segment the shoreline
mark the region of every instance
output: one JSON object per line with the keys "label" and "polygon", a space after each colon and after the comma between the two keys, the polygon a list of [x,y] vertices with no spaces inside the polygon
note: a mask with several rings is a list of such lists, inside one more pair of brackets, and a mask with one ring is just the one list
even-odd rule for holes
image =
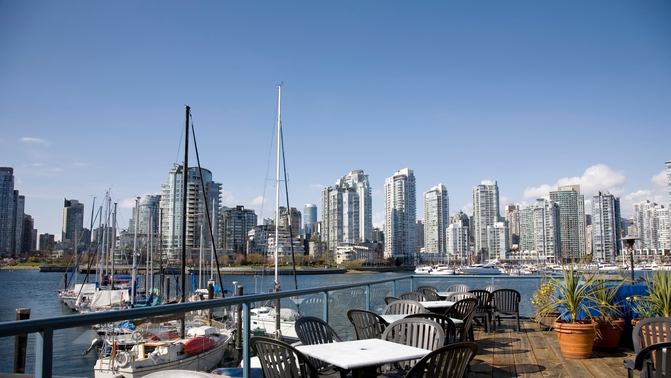
{"label": "shoreline", "polygon": [[38,270],[41,268],[38,266],[2,266],[1,268],[0,266],[0,270]]}

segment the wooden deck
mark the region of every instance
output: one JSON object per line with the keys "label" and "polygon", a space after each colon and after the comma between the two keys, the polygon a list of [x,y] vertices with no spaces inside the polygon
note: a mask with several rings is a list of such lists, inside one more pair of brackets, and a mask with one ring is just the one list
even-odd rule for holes
{"label": "wooden deck", "polygon": [[623,348],[612,350],[594,350],[590,359],[567,359],[562,356],[555,331],[541,331],[536,323],[526,320],[521,320],[522,329],[517,334],[513,320],[503,320],[502,324],[494,333],[486,333],[482,330],[476,330],[475,336],[479,349],[478,353],[471,364],[471,372],[467,378],[497,378],[518,377],[549,378],[572,377],[581,378],[586,377],[605,378],[627,377],[627,371],[623,366],[623,359],[634,359],[634,350]]}

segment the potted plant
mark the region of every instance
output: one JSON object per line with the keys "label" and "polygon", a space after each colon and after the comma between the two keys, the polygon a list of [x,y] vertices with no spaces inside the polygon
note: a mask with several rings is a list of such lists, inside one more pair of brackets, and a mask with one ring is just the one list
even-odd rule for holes
{"label": "potted plant", "polygon": [[558,339],[562,353],[565,358],[590,358],[596,334],[596,327],[591,318],[591,313],[594,306],[593,296],[596,289],[594,287],[600,275],[586,275],[583,269],[578,269],[572,264],[563,268],[563,279],[553,278],[549,281],[552,293],[550,302],[538,310],[539,314],[543,316],[559,310],[560,315],[554,324],[554,328],[557,333]]}
{"label": "potted plant", "polygon": [[541,285],[539,289],[533,292],[531,302],[535,309],[536,309],[534,319],[540,326],[542,330],[547,330],[551,329],[554,323],[560,315],[559,311],[555,310],[550,312],[543,312],[543,308],[551,304],[552,304],[552,295],[553,291],[552,286],[549,280],[545,280]]}
{"label": "potted plant", "polygon": [[[657,316],[662,317],[671,317],[671,276],[665,271],[653,271],[651,279],[646,281],[648,295],[642,296],[633,296],[627,298],[631,305],[632,310],[640,318],[648,318]],[[632,319],[632,325],[636,324],[637,319]]]}
{"label": "potted plant", "polygon": [[618,291],[626,281],[622,279],[616,283],[610,283],[604,280],[598,280],[594,285],[592,291],[592,298],[596,311],[600,315],[592,317],[597,326],[595,342],[593,347],[606,348],[618,348],[622,331],[625,325],[625,321],[621,316],[622,313],[616,300]]}

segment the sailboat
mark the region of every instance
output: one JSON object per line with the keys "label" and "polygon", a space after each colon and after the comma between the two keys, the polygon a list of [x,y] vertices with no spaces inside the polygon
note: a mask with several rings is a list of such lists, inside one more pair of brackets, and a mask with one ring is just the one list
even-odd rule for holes
{"label": "sailboat", "polygon": [[[131,338],[137,342],[126,350],[119,350],[116,343],[112,344],[111,348],[104,347],[100,349],[99,356],[94,367],[94,378],[138,378],[152,373],[175,369],[207,371],[213,369],[222,359],[225,347],[232,338],[231,329],[202,323],[192,323],[187,326],[183,315],[177,325],[173,322],[144,327],[131,334]],[[185,153],[183,171],[183,210],[182,214],[186,214],[188,174],[188,144],[190,112],[190,107],[186,105],[186,124]],[[182,302],[185,302],[185,265],[186,247],[184,241],[182,245],[181,284]],[[186,216],[182,216],[182,241],[186,240]]]}
{"label": "sailboat", "polygon": [[[278,339],[285,338],[283,339],[299,340],[295,330],[295,321],[300,315],[299,311],[288,306],[282,307],[278,299],[273,307],[269,305],[250,309],[250,320],[253,333],[260,332]],[[275,208],[274,257],[274,291],[281,291],[278,279],[278,259],[280,252],[280,238],[284,236],[284,232],[280,231],[280,175],[281,162],[282,142],[281,103],[281,85],[278,85],[277,135],[276,179]]]}

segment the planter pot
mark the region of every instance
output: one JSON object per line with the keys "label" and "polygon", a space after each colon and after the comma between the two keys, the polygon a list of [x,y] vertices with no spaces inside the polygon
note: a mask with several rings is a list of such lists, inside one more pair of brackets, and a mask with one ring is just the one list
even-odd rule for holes
{"label": "planter pot", "polygon": [[616,348],[619,346],[620,340],[625,323],[625,319],[618,319],[611,321],[604,320],[603,318],[597,317],[593,319],[597,325],[596,335],[594,343],[594,347],[601,348]]}
{"label": "planter pot", "polygon": [[566,323],[562,321],[557,321],[554,327],[557,334],[560,347],[562,354],[565,358],[576,359],[581,359],[590,358],[594,344],[596,333],[596,326],[591,322]]}
{"label": "planter pot", "polygon": [[551,313],[547,314],[544,316],[537,317],[536,319],[542,330],[551,330],[555,321],[559,316],[560,315],[557,311],[557,313]]}

